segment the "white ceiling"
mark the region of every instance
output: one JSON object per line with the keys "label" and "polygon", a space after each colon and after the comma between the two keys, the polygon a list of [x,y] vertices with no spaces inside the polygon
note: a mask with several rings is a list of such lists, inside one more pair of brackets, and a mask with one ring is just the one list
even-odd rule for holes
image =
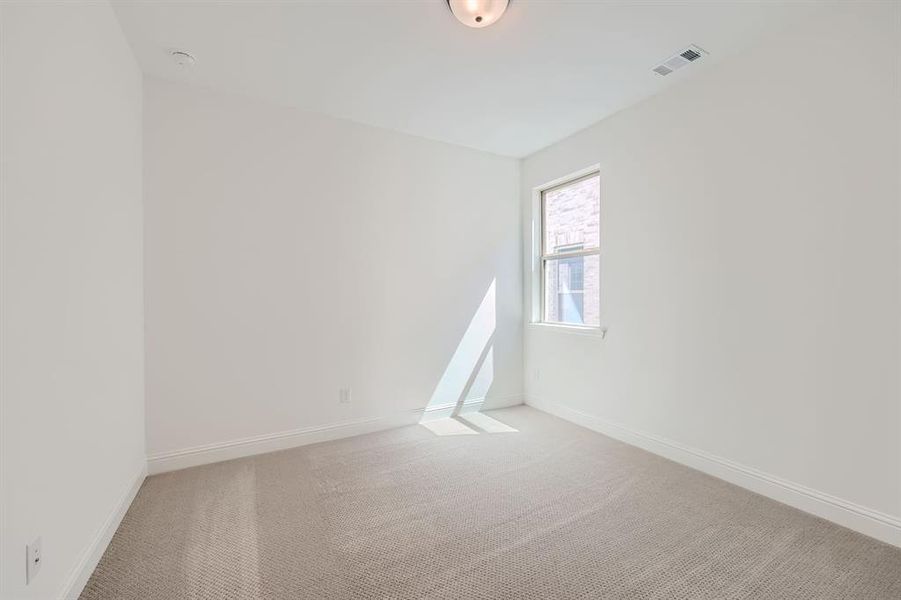
{"label": "white ceiling", "polygon": [[[501,21],[485,29],[471,29],[456,22],[443,0],[231,1],[227,2],[114,0],[115,10],[144,70],[151,75],[200,85],[514,157],[525,156],[673,84],[693,76],[742,49],[764,41],[767,36],[813,13],[816,4],[797,1],[711,1],[617,2],[513,0]],[[650,71],[654,65],[693,42],[712,54],[664,79]],[[186,49],[197,57],[197,65],[187,70],[179,69],[167,55],[170,48]]]}

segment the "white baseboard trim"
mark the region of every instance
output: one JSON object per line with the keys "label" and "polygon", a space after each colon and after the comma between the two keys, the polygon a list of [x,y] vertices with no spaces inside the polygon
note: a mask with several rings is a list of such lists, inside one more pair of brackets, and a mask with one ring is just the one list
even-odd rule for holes
{"label": "white baseboard trim", "polygon": [[515,396],[495,397],[490,399],[482,398],[470,399],[465,401],[459,406],[455,403],[451,403],[426,407],[423,412],[422,421],[430,421],[449,417],[453,415],[456,409],[460,413],[476,412],[482,410],[485,406],[486,402],[490,404],[487,410],[506,408],[523,404],[525,402],[520,394]]}
{"label": "white baseboard trim", "polygon": [[[352,420],[262,435],[182,449],[148,456],[148,471],[150,475],[302,446],[315,443],[339,439],[415,424],[424,418],[431,420],[452,414],[453,405],[431,407],[406,410],[387,415]],[[465,411],[478,410],[487,402],[492,409],[523,404],[523,396],[517,396],[469,400],[464,403]]]}
{"label": "white baseboard trim", "polygon": [[901,548],[901,519],[760,471],[685,445],[648,433],[626,427],[566,406],[560,403],[527,397],[525,403],[532,407],[703,472],[837,524]]}
{"label": "white baseboard trim", "polygon": [[82,592],[90,577],[103,555],[120,523],[139,490],[147,474],[146,464],[142,464],[140,470],[117,500],[107,518],[83,552],[79,560],[67,578],[58,597],[62,600],[76,600]]}
{"label": "white baseboard trim", "polygon": [[276,451],[321,442],[349,437],[416,423],[418,419],[416,411],[405,411],[389,416],[364,418],[317,426],[308,427],[193,447],[148,456],[148,470],[151,475]]}

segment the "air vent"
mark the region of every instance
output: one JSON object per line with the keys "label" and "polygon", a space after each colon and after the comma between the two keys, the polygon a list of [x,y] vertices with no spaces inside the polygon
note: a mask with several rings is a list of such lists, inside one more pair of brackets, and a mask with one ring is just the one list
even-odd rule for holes
{"label": "air vent", "polygon": [[687,48],[672,56],[652,69],[656,73],[662,76],[665,76],[701,58],[701,57],[708,53],[696,45],[692,45]]}

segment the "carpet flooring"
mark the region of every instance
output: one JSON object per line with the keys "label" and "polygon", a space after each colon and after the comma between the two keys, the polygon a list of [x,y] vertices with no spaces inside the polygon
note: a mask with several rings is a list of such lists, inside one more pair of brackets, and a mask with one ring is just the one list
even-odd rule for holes
{"label": "carpet flooring", "polygon": [[517,407],[424,426],[420,425],[148,477],[82,594],[81,600],[433,599],[718,599],[901,599],[901,550],[527,407]]}

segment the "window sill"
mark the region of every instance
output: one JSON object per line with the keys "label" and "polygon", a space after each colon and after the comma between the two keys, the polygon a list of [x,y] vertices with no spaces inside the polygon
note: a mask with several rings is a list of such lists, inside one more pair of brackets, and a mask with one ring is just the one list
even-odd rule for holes
{"label": "window sill", "polygon": [[552,323],[544,322],[529,322],[526,327],[539,331],[544,331],[564,333],[574,335],[579,335],[603,339],[606,337],[607,330],[607,326],[594,327]]}

